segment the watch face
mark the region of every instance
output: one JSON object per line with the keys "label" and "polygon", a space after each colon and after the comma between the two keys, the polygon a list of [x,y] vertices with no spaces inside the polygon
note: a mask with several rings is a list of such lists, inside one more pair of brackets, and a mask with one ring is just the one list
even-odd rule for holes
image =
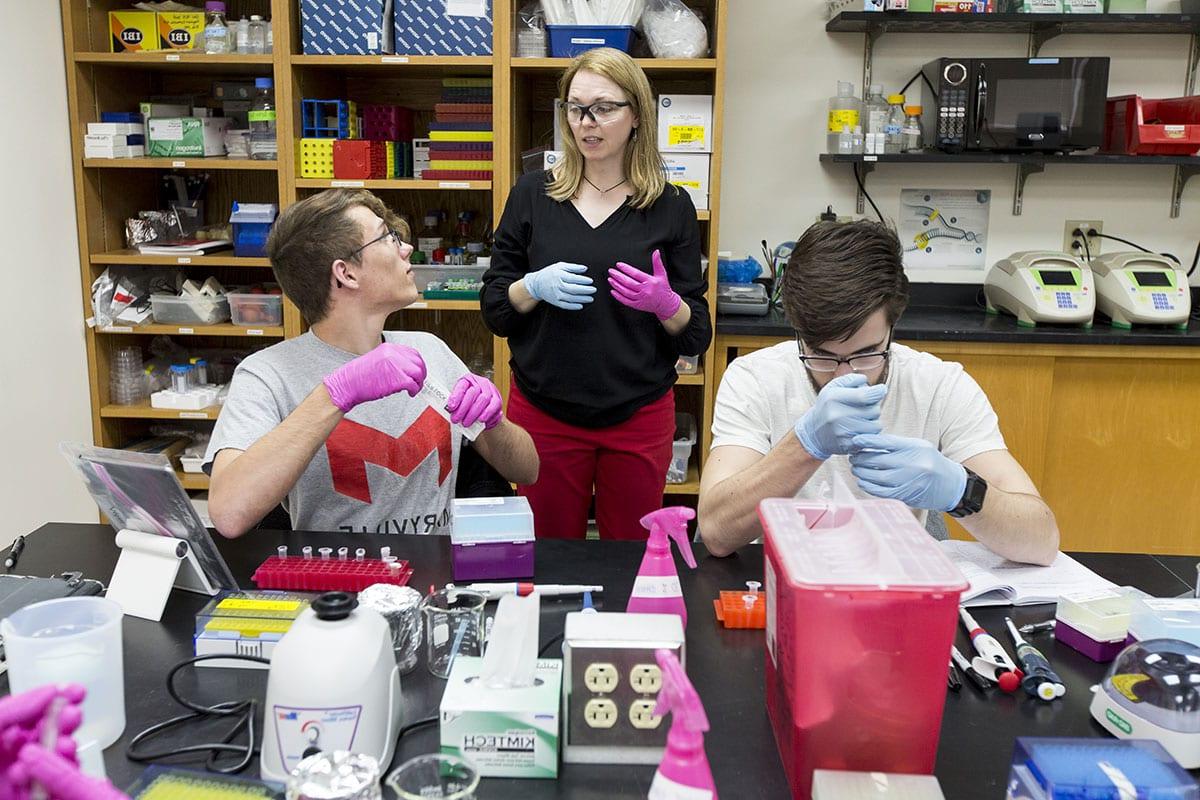
{"label": "watch face", "polygon": [[982,508],[987,489],[986,481],[968,470],[968,477],[963,497],[958,506],[949,513],[954,517],[961,517],[979,512]]}

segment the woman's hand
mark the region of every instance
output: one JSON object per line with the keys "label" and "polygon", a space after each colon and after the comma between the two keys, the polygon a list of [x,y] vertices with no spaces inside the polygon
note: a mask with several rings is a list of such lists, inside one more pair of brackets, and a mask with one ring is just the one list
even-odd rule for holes
{"label": "woman's hand", "polygon": [[682,302],[680,295],[671,289],[660,251],[656,249],[652,255],[653,274],[649,274],[636,267],[620,262],[608,272],[608,281],[614,298],[627,307],[655,314],[658,319],[664,322],[672,318],[679,309]]}

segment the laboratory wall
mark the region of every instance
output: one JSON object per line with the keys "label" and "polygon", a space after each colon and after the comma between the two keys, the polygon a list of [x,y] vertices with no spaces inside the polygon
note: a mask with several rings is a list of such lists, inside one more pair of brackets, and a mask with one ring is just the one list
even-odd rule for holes
{"label": "laboratory wall", "polygon": [[[855,189],[850,164],[821,164],[817,158],[825,149],[825,119],[828,96],[836,94],[836,81],[853,81],[861,98],[863,34],[825,32],[825,3],[819,0],[738,2],[730,9],[720,219],[721,249],[759,253],[759,241],[794,240],[829,203],[839,215],[854,213]],[[1065,219],[1102,220],[1104,233],[1132,239],[1153,250],[1172,252],[1189,264],[1200,235],[1200,180],[1193,180],[1185,191],[1180,218],[1168,217],[1173,168],[1161,166],[1051,166],[1027,179],[1022,216],[1011,215],[1016,168],[1006,165],[886,164],[869,174],[866,188],[886,218],[896,219],[902,189],[992,189],[986,260],[988,265],[1016,250],[1062,248]],[[1111,58],[1109,96],[1134,93],[1150,97],[1173,97],[1184,93],[1188,37],[1181,35],[1075,36],[1052,38],[1040,52],[1046,56],[1106,55]],[[1026,35],[937,35],[885,34],[875,45],[873,81],[884,84],[885,93],[896,92],[927,62],[940,56],[1026,56]],[[934,275],[913,271],[913,280],[930,280]],[[1105,251],[1129,248],[1103,241]]]}
{"label": "laboratory wall", "polygon": [[0,94],[9,113],[0,131],[0,228],[3,232],[3,307],[0,313],[0,546],[48,521],[97,521],[97,510],[57,449],[60,441],[92,442],[82,317],[61,21],[57,1],[5,3],[5,24],[0,27]]}

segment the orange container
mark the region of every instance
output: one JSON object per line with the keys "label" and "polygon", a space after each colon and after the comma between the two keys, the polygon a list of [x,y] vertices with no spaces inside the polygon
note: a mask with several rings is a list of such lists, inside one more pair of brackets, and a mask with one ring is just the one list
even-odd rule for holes
{"label": "orange container", "polygon": [[1104,152],[1137,155],[1193,155],[1200,151],[1200,96],[1163,99],[1149,99],[1134,95],[1127,95],[1107,99]]}
{"label": "orange container", "polygon": [[[717,619],[727,628],[736,629],[763,629],[766,625],[766,597],[761,591],[721,591],[718,599],[713,601]],[[746,597],[753,597],[752,602],[747,603]]]}

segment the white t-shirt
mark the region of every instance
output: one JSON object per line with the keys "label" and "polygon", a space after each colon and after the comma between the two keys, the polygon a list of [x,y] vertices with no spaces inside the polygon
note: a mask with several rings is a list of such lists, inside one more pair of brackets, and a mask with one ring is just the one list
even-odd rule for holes
{"label": "white t-shirt", "polygon": [[[881,423],[884,434],[924,439],[937,446],[947,458],[960,463],[983,452],[1007,449],[995,414],[984,392],[959,363],[943,361],[932,355],[893,342],[887,379],[888,393],[881,406]],[[794,436],[795,422],[815,404],[816,394],[792,340],[734,359],[724,374],[715,402],[712,447],[741,446],[766,454],[786,436]],[[858,488],[847,457],[835,455],[822,464],[800,492],[801,498],[820,498],[822,484],[831,484],[836,473],[857,496],[869,497]],[[923,525],[928,512],[914,509],[914,514]]]}

